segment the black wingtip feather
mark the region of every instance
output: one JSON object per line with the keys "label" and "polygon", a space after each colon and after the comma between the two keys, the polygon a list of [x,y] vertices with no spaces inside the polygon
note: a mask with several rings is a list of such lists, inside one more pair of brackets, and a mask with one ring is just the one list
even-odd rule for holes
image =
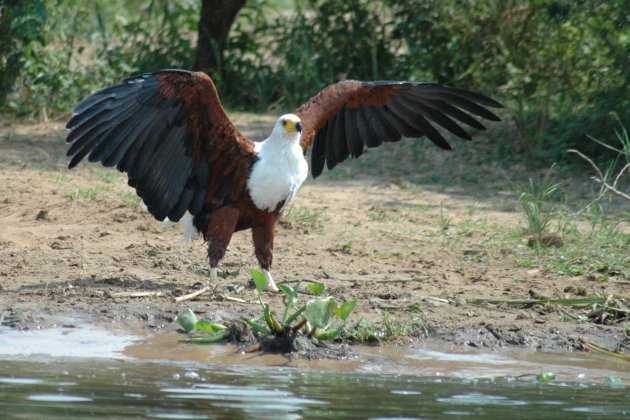
{"label": "black wingtip feather", "polygon": [[313,178],[317,178],[323,171],[325,163],[325,156],[326,138],[327,126],[326,126],[318,132],[315,136],[314,142],[313,146],[311,150],[311,173]]}
{"label": "black wingtip feather", "polygon": [[338,138],[335,141],[335,161],[338,163],[342,162],[347,159],[350,153],[348,145],[348,139],[346,138],[345,119],[346,119],[345,114],[347,110],[344,108],[338,113],[336,121],[336,130]]}
{"label": "black wingtip feather", "polygon": [[450,92],[466,99],[471,100],[479,104],[490,107],[495,108],[503,108],[502,104],[482,94],[475,92],[470,91],[463,89],[447,86],[444,87]]}
{"label": "black wingtip feather", "polygon": [[335,142],[338,141],[337,136],[337,128],[336,130],[338,115],[337,113],[334,117],[329,120],[326,134],[325,147],[325,156],[326,166],[328,170],[332,170],[337,164],[335,153]]}
{"label": "black wingtip feather", "polygon": [[359,135],[356,118],[356,109],[352,108],[347,108],[344,113],[345,117],[344,125],[345,129],[345,133],[347,144],[350,154],[354,158],[358,158],[363,153],[364,145],[362,140]]}

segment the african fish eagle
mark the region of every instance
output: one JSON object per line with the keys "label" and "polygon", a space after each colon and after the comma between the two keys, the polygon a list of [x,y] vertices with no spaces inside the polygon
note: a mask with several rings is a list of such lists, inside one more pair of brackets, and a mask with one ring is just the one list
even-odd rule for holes
{"label": "african fish eagle", "polygon": [[348,80],[329,85],[291,114],[280,116],[267,140],[255,142],[245,137],[227,116],[211,78],[204,73],[181,70],[164,70],[125,79],[121,84],[97,91],[81,101],[74,109],[73,118],[67,123],[70,163],[72,169],[87,155],[90,162],[98,162],[128,174],[128,181],[157,220],[179,221],[185,214],[207,243],[211,282],[217,283],[217,268],[235,231],[251,229],[257,259],[267,279],[269,289],[278,290],[271,275],[274,228],[283,210],[291,203],[309,173],[305,153],[312,143],[311,172],[314,179],[321,174],[325,163],[329,171],[350,156],[357,159],[367,147],[376,147],[385,142],[395,142],[404,137],[417,138],[424,135],[443,150],[451,147],[433,123],[460,137],[469,140],[470,136],[458,123],[482,130],[486,128],[472,115],[493,121],[500,119],[485,107],[503,107],[497,102],[480,94],[439,84],[393,81],[367,82]]}

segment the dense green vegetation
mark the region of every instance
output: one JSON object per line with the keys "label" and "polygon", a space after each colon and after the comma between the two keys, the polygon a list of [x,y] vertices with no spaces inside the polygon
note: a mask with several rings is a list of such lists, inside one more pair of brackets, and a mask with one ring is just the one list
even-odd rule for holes
{"label": "dense green vegetation", "polygon": [[[608,150],[586,139],[587,134],[602,140],[614,140],[615,112],[624,126],[630,126],[630,11],[630,0],[589,1],[581,0],[294,0],[250,0],[240,13],[231,32],[223,63],[213,74],[228,107],[252,110],[290,110],[326,84],[343,78],[428,80],[452,84],[488,93],[505,102],[507,126],[516,133],[502,152],[504,156],[523,151],[532,163],[542,164],[569,159],[565,149],[578,148],[593,157]],[[193,64],[200,5],[198,0],[172,2],[164,0],[107,1],[33,0],[27,2],[4,0],[0,3],[0,108],[19,116],[64,118],[77,100],[92,91],[133,74],[168,67],[190,68]]]}

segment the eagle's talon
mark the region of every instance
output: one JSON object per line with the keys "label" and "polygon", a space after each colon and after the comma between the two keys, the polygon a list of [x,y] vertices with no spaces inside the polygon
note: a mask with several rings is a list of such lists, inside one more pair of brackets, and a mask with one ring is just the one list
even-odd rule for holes
{"label": "eagle's talon", "polygon": [[267,288],[269,291],[278,292],[279,290],[269,271],[265,269],[262,270],[264,275],[267,280]]}
{"label": "eagle's talon", "polygon": [[210,270],[209,282],[208,286],[212,288],[218,286],[219,283],[218,278],[218,271],[217,267],[211,267]]}

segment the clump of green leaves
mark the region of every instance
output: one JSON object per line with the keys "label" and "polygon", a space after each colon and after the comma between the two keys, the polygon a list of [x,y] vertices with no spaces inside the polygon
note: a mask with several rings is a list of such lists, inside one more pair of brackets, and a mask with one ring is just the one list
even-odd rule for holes
{"label": "clump of green leaves", "polygon": [[282,317],[278,319],[271,310],[269,304],[262,301],[262,293],[267,285],[267,278],[259,271],[252,268],[251,272],[258,294],[258,299],[263,311],[262,315],[253,319],[242,318],[252,329],[260,334],[282,336],[294,336],[300,331],[319,340],[330,340],[339,338],[350,314],[356,305],[356,301],[349,301],[340,305],[331,297],[321,297],[325,289],[325,285],[321,283],[315,283],[307,285],[307,289],[317,298],[310,300],[301,306],[297,306],[299,282],[295,288],[287,284],[281,284],[277,287],[287,297]]}
{"label": "clump of green leaves", "polygon": [[[252,269],[251,274],[258,293],[258,300],[262,309],[262,314],[252,319],[242,318],[257,334],[267,337],[272,336],[292,340],[301,332],[319,340],[333,340],[340,337],[344,329],[347,319],[356,305],[356,301],[349,301],[339,305],[332,297],[322,297],[326,286],[322,283],[313,283],[306,286],[307,290],[316,297],[310,300],[301,306],[297,305],[299,297],[298,291],[300,282],[295,288],[287,284],[279,284],[279,289],[286,297],[281,319],[276,317],[269,304],[263,301],[262,294],[267,286],[267,280],[262,272]],[[198,319],[189,307],[178,315],[176,320],[186,333],[190,334],[199,331],[206,332],[209,337],[191,337],[178,341],[189,343],[205,344],[221,342],[227,340],[230,336],[230,329],[223,325]]]}
{"label": "clump of green leaves", "polygon": [[191,337],[179,340],[181,342],[203,344],[209,344],[219,342],[226,340],[230,337],[230,331],[226,326],[216,323],[212,323],[207,320],[199,320],[191,309],[187,308],[177,316],[176,320],[187,334],[193,333],[195,331],[203,331],[210,335],[207,337]]}
{"label": "clump of green leaves", "polygon": [[536,375],[536,382],[540,384],[541,385],[547,384],[553,382],[556,378],[554,373],[552,372],[540,372],[540,373]]}

